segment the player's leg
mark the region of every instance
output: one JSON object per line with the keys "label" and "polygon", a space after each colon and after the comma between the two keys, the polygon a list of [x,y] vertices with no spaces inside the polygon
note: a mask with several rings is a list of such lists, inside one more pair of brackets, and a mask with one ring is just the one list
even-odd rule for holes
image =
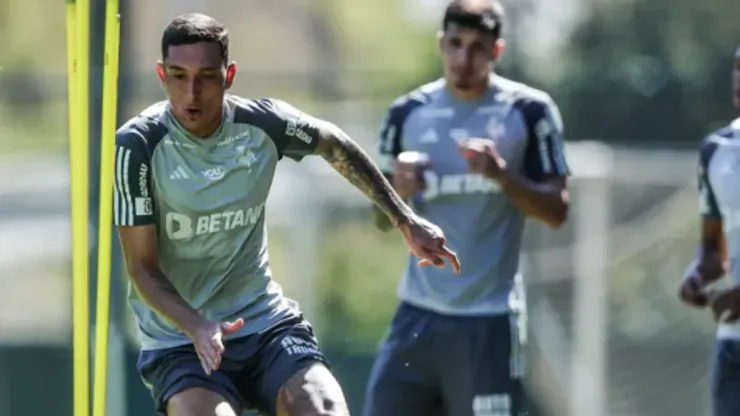
{"label": "player's leg", "polygon": [[238,416],[242,414],[221,395],[205,388],[198,387],[185,390],[175,394],[167,402],[167,416]]}
{"label": "player's leg", "polygon": [[280,323],[258,334],[250,336],[248,341],[239,345],[227,346],[227,351],[231,347],[232,353],[248,358],[255,364],[244,367],[248,370],[241,375],[240,393],[259,411],[274,416],[312,416],[316,415],[339,416],[349,416],[347,404],[340,386],[328,368],[326,360],[319,349],[310,324],[299,316]]}
{"label": "player's leg", "polygon": [[711,392],[712,404],[712,412],[713,416],[729,416],[740,415],[740,341],[725,340],[717,342],[714,364],[714,368]]}
{"label": "player's leg", "polygon": [[523,368],[517,327],[515,317],[504,315],[493,317],[449,317],[446,322],[448,336],[436,345],[437,365],[442,377],[443,391],[447,415],[464,416],[499,415],[514,416],[525,415],[524,406],[524,394],[521,378]]}
{"label": "player's leg", "polygon": [[279,390],[277,397],[276,410],[276,416],[349,416],[349,411],[341,387],[333,375],[325,365],[317,362],[310,366],[299,370],[288,379]]}
{"label": "player's leg", "polygon": [[242,401],[231,379],[223,371],[217,371],[208,376],[204,372],[192,345],[167,349],[144,351],[139,356],[138,368],[145,384],[150,390],[154,400],[157,412],[162,415],[173,416],[202,416],[206,415],[221,416],[237,416],[241,414]]}
{"label": "player's leg", "polygon": [[371,373],[366,393],[363,416],[428,416],[443,415],[443,409],[439,376],[435,371],[433,363],[434,323],[437,315],[403,304],[398,309],[391,325],[389,333],[378,354]]}

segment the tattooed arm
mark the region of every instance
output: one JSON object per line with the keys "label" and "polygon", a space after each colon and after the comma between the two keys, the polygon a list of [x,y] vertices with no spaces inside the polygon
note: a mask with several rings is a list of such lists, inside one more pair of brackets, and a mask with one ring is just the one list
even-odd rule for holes
{"label": "tattooed arm", "polygon": [[414,214],[410,208],[395,191],[378,167],[362,149],[349,136],[336,126],[327,123],[320,129],[317,147],[315,152],[320,155],[338,172],[357,188],[371,199],[374,203],[386,216],[393,226],[397,227],[408,220]]}
{"label": "tattooed arm", "polygon": [[363,193],[387,216],[389,221],[402,235],[410,252],[420,259],[419,264],[423,266],[430,265],[444,267],[447,260],[458,273],[460,265],[456,255],[445,244],[444,234],[439,227],[414,214],[413,210],[400,198],[378,167],[362,149],[338,127],[333,124],[308,115],[279,100],[263,99],[249,103],[244,109],[244,113],[235,115],[235,119],[242,119],[264,130],[275,143],[279,158],[287,157],[297,161],[310,154],[320,155],[338,172]]}

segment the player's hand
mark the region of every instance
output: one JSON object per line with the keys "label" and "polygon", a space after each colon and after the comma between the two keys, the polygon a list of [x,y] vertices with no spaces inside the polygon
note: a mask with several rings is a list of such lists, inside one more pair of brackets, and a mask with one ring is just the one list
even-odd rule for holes
{"label": "player's hand", "polygon": [[707,306],[709,301],[707,294],[705,290],[706,285],[703,278],[699,275],[694,273],[685,277],[679,289],[679,298],[685,303],[693,307],[702,308]]}
{"label": "player's hand", "polygon": [[493,140],[487,139],[473,138],[460,143],[459,146],[463,156],[467,161],[470,171],[487,177],[493,179],[497,179],[502,176],[507,166],[506,162],[500,155]]}
{"label": "player's hand", "polygon": [[222,336],[239,331],[244,325],[244,320],[241,318],[233,322],[208,322],[197,328],[189,335],[193,342],[198,356],[205,372],[208,376],[219,368],[221,361],[221,357],[225,350]]}
{"label": "player's hand", "polygon": [[425,219],[418,216],[414,216],[408,221],[403,223],[398,227],[405,240],[407,246],[410,252],[419,259],[418,266],[428,266],[432,265],[440,268],[445,267],[445,263],[449,262],[456,274],[460,272],[460,263],[456,254],[445,245],[445,238],[444,234],[440,228]]}
{"label": "player's hand", "polygon": [[740,317],[740,287],[736,287],[730,289],[722,290],[711,296],[710,302],[712,311],[714,318],[717,322],[732,322],[737,321]]}
{"label": "player's hand", "polygon": [[407,200],[418,193],[422,192],[427,188],[423,178],[423,171],[426,167],[418,164],[399,161],[396,161],[394,166],[393,179],[392,184],[397,193],[404,199]]}

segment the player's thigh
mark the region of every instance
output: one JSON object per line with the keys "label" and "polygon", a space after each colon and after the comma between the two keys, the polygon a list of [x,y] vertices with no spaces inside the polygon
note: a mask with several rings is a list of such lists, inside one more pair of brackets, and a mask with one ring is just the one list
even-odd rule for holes
{"label": "player's thigh", "polygon": [[349,416],[349,412],[345,397],[339,384],[333,375],[323,363],[315,363],[309,367],[301,369],[291,376],[280,389],[277,396],[276,416]]}
{"label": "player's thigh", "polygon": [[711,391],[712,407],[712,412],[713,416],[731,416],[740,415],[740,341],[731,341],[718,341],[715,354]]}
{"label": "player's thigh", "polygon": [[[193,414],[220,415],[216,410],[216,406],[220,405],[219,412],[230,407],[238,415],[242,405],[241,397],[237,391],[232,379],[219,370],[207,376],[204,372],[196,353],[191,345],[159,350],[142,351],[139,357],[138,368],[143,381],[150,391],[155,403],[156,410],[159,414],[170,415],[186,415]],[[204,413],[191,413],[201,409]]]}
{"label": "player's thigh", "polygon": [[260,334],[257,371],[251,376],[257,388],[253,402],[259,410],[270,415],[291,416],[335,415],[340,416],[347,415],[347,404],[341,389],[328,367],[328,363],[320,350],[311,325],[300,316],[285,321]]}
{"label": "player's thigh", "polygon": [[514,317],[503,315],[495,317],[452,318],[450,336],[438,344],[436,362],[442,375],[443,393],[447,414],[458,416],[477,416],[488,415],[515,416],[524,415],[524,391],[521,379],[522,373],[521,357],[522,353]]}
{"label": "player's thigh", "polygon": [[439,318],[436,314],[405,304],[401,304],[395,314],[389,331],[378,353],[368,381],[363,412],[363,416],[427,416],[443,415],[442,398],[440,382],[441,375],[436,371],[434,363],[435,358],[433,348],[438,332],[436,324]]}
{"label": "player's thigh", "polygon": [[374,363],[367,386],[363,411],[363,416],[444,416],[441,394],[441,389],[434,380],[437,380],[432,366],[412,366],[401,354],[386,343],[381,349]]}
{"label": "player's thigh", "polygon": [[175,394],[167,402],[167,416],[241,416],[241,409],[236,408],[224,397],[218,393],[201,387],[196,387],[185,390]]}

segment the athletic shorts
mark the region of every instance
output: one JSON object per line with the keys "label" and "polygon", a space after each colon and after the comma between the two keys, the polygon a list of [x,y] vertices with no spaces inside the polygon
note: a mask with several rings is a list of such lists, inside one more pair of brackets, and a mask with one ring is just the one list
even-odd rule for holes
{"label": "athletic shorts", "polygon": [[370,376],[363,416],[523,416],[523,390],[520,378],[523,368],[519,326],[515,315],[504,315],[477,317],[444,316],[402,302],[397,310],[388,335],[381,347]]}
{"label": "athletic shorts", "polygon": [[712,411],[713,416],[735,416],[740,415],[740,341],[732,340],[717,340],[716,349],[714,360],[714,368],[711,387]]}
{"label": "athletic shorts", "polygon": [[138,362],[138,368],[145,385],[150,389],[159,415],[166,415],[167,401],[176,394],[191,388],[203,388],[219,394],[237,408],[263,412],[274,415],[276,411],[276,401],[280,388],[292,375],[316,363],[329,364],[319,349],[311,325],[301,317],[295,317],[281,322],[261,332],[226,341],[225,348],[219,370],[208,376],[204,371],[192,344],[165,349],[141,351]]}

